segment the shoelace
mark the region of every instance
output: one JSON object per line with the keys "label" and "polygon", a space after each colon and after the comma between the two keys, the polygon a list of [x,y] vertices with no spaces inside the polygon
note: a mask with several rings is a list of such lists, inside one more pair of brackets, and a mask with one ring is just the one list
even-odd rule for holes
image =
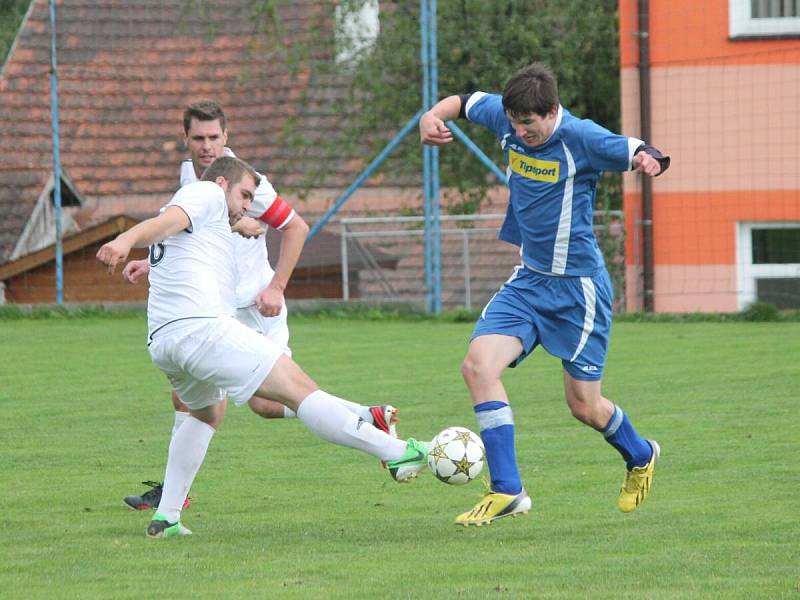
{"label": "shoelace", "polygon": [[646,469],[644,468],[635,467],[627,472],[624,486],[625,492],[632,492],[638,490],[640,481],[646,477]]}

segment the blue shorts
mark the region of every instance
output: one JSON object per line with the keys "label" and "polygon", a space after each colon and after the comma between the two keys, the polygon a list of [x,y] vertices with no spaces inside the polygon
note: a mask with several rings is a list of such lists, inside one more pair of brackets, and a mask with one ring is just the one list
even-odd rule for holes
{"label": "blue shorts", "polygon": [[552,355],[561,358],[564,369],[575,379],[588,381],[601,380],[605,362],[611,325],[613,292],[609,276],[605,269],[593,277],[561,277],[544,275],[530,270],[524,266],[517,266],[508,280],[487,304],[475,326],[471,340],[483,335],[496,334],[518,337],[522,343],[523,353],[509,366],[515,367],[540,344]]}

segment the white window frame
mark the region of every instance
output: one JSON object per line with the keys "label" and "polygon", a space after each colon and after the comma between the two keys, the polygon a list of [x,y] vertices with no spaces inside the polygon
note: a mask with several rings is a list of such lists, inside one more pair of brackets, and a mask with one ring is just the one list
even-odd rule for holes
{"label": "white window frame", "polygon": [[751,0],[729,0],[729,37],[734,38],[790,36],[796,35],[800,37],[800,17],[752,18]]}
{"label": "white window frame", "polygon": [[737,222],[737,284],[737,304],[740,311],[757,300],[757,293],[756,280],[768,278],[800,278],[800,263],[772,264],[752,264],[752,229],[800,229],[800,221],[788,221],[786,222]]}

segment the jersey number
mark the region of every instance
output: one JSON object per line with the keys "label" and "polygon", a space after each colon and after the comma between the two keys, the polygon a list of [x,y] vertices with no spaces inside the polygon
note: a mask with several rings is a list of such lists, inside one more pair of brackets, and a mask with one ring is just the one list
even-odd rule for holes
{"label": "jersey number", "polygon": [[165,247],[162,241],[158,243],[150,246],[149,249],[149,265],[152,267],[157,265],[164,258],[165,252]]}

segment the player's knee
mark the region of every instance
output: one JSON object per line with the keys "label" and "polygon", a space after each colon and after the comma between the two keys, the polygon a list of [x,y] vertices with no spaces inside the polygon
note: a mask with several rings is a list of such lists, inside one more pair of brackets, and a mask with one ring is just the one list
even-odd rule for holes
{"label": "player's knee", "polygon": [[470,387],[483,383],[497,379],[500,375],[486,362],[471,356],[467,355],[462,364],[462,376],[466,384]]}
{"label": "player's knee", "polygon": [[478,375],[477,368],[475,362],[471,360],[468,355],[464,360],[462,364],[461,370],[462,376],[465,382],[469,385],[476,379]]}
{"label": "player's knee", "polygon": [[588,403],[581,401],[573,401],[568,403],[569,408],[573,417],[582,422],[588,424],[591,416],[591,411]]}
{"label": "player's knee", "polygon": [[600,403],[591,397],[574,397],[568,400],[568,405],[573,417],[585,424],[596,429],[600,429],[604,426],[608,419],[604,419],[603,408]]}

